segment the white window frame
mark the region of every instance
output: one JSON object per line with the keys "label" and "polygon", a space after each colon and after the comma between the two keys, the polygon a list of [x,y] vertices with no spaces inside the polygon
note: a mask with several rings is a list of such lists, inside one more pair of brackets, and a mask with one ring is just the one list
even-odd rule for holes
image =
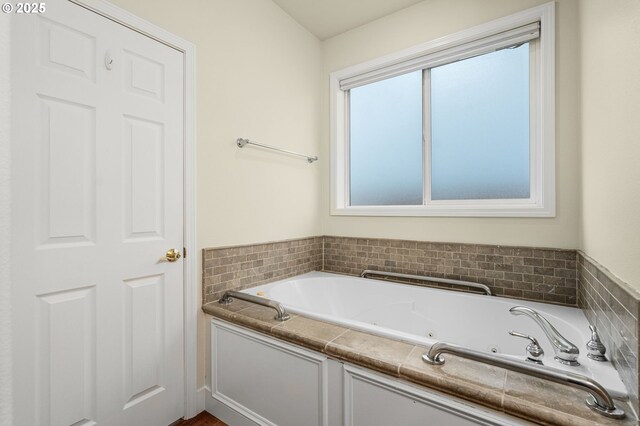
{"label": "white window frame", "polygon": [[[372,216],[446,216],[503,217],[555,217],[555,5],[553,1],[539,6],[388,55],[334,72],[330,74],[331,188],[331,215]],[[424,145],[425,182],[424,194],[426,203],[421,205],[375,206],[349,206],[349,192],[348,91],[340,90],[340,81],[401,63],[414,58],[465,44],[535,22],[540,22],[540,37],[532,43],[531,63],[530,116],[530,174],[531,190],[529,199],[499,200],[430,200],[430,170],[426,169],[430,163],[430,142],[427,136]],[[429,70],[422,74],[428,79]],[[430,134],[425,127],[424,135]],[[426,91],[429,85],[424,85]]]}

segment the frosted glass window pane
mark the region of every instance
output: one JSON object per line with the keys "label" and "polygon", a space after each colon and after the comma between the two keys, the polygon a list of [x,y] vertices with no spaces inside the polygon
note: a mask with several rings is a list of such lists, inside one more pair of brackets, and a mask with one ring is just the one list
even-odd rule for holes
{"label": "frosted glass window pane", "polygon": [[422,120],[422,71],[410,73],[349,90],[350,92],[350,204],[355,206],[360,205],[421,205],[423,201],[423,167]]}
{"label": "frosted glass window pane", "polygon": [[529,149],[529,45],[525,44],[515,49],[507,49],[431,69],[431,199],[436,200],[530,198]]}

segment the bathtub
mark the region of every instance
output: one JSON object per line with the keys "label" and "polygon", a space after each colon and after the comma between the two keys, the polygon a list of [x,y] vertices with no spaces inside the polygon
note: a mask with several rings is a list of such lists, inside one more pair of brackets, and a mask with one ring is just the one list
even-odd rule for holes
{"label": "bathtub", "polygon": [[[312,272],[295,277],[247,289],[243,292],[268,298],[282,303],[288,311],[316,319],[411,343],[429,346],[438,341],[443,341],[515,359],[525,359],[527,340],[509,335],[507,331],[514,330],[536,337],[545,352],[544,361],[545,366],[585,375],[594,378],[615,397],[626,398],[627,392],[611,362],[598,362],[587,358],[585,345],[590,338],[589,324],[581,309],[507,298],[466,293],[321,272]],[[537,311],[551,322],[561,334],[580,349],[579,361],[581,365],[575,367],[563,365],[553,359],[554,353],[551,345],[538,325],[528,317],[510,315],[509,308],[515,306],[525,306]]]}

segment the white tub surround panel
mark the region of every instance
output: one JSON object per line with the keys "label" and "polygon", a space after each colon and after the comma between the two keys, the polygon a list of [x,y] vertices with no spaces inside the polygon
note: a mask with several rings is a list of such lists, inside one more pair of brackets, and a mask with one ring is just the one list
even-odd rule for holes
{"label": "white tub surround panel", "polygon": [[[211,324],[212,334],[212,398],[231,408],[246,419],[261,425],[276,426],[292,425],[327,426],[338,424],[353,426],[380,424],[422,425],[427,418],[435,424],[467,426],[477,425],[514,426],[528,423],[454,398],[421,388],[334,360],[323,354],[306,350],[219,320],[213,320]],[[222,409],[223,420],[242,423],[242,420]],[[334,398],[328,397],[330,387]]]}

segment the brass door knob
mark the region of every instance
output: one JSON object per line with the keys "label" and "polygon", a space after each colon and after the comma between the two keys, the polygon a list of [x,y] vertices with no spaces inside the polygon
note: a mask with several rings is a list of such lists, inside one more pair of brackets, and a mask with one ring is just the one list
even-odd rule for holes
{"label": "brass door knob", "polygon": [[174,262],[181,258],[181,252],[173,248],[167,251],[165,256],[167,261],[170,262]]}

